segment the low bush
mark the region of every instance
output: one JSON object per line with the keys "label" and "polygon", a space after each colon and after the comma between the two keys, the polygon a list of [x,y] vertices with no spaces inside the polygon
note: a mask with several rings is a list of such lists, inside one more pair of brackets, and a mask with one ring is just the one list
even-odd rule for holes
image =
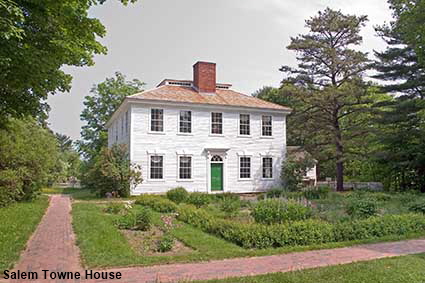
{"label": "low bush", "polygon": [[190,193],[186,201],[186,203],[195,205],[198,208],[208,204],[210,202],[211,198],[208,194],[200,192],[193,192],[195,193]]}
{"label": "low bush", "polygon": [[226,200],[230,199],[236,201],[240,200],[240,198],[238,194],[234,193],[227,192],[225,193],[211,195],[209,195],[217,200],[221,201],[222,200]]}
{"label": "low bush", "polygon": [[124,209],[124,205],[120,203],[116,203],[112,202],[105,207],[103,211],[110,214],[117,214],[121,213]]}
{"label": "low bush", "polygon": [[391,235],[405,235],[411,233],[416,233],[425,231],[425,216],[418,214],[390,215],[376,216],[365,219],[351,221],[334,224],[318,220],[311,219],[281,224],[268,225],[251,223],[239,223],[224,219],[216,218],[203,209],[198,209],[193,206],[187,205],[179,207],[179,219],[206,232],[216,235],[245,248],[266,248],[288,246],[317,244],[342,241],[360,240],[376,238]]}
{"label": "low bush", "polygon": [[230,217],[235,216],[241,207],[241,202],[239,199],[229,198],[224,198],[219,204],[220,210],[226,213],[227,216]]}
{"label": "low bush", "polygon": [[183,202],[187,199],[188,195],[188,192],[182,187],[178,187],[173,189],[172,189],[167,192],[166,195],[168,199],[178,204]]}
{"label": "low bush", "polygon": [[347,214],[354,218],[367,218],[376,215],[378,212],[378,204],[377,206],[376,200],[365,198],[353,198],[349,200],[349,201],[346,208]]}
{"label": "low bush", "polygon": [[251,214],[257,223],[268,224],[284,223],[290,221],[296,221],[308,219],[312,214],[311,208],[301,205],[292,200],[286,201],[287,202],[277,199],[266,199],[258,202],[256,206],[253,209]]}
{"label": "low bush", "polygon": [[149,195],[145,194],[138,197],[135,203],[139,205],[141,205],[149,207],[156,211],[165,213],[174,212],[177,210],[177,206],[174,202],[170,201],[170,200],[158,195]]}
{"label": "low bush", "polygon": [[173,236],[169,233],[165,233],[159,241],[158,240],[157,247],[157,251],[160,252],[166,252],[172,250],[175,241]]}
{"label": "low bush", "polygon": [[146,231],[150,229],[152,222],[152,212],[147,208],[142,208],[140,209],[139,209],[135,212],[130,212],[122,216],[115,220],[115,222],[116,226],[120,229],[137,230]]}
{"label": "low bush", "polygon": [[303,194],[305,198],[311,200],[322,199],[326,199],[328,196],[331,190],[330,187],[308,187],[303,190]]}
{"label": "low bush", "polygon": [[277,198],[281,197],[284,193],[285,191],[281,188],[273,188],[269,190],[266,193],[266,197],[269,198]]}
{"label": "low bush", "polygon": [[412,212],[425,214],[425,201],[423,200],[419,201],[413,202],[409,205],[408,209]]}

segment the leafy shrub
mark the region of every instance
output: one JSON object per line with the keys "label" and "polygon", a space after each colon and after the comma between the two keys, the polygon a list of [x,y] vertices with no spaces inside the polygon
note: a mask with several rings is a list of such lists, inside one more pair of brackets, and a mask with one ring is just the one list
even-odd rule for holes
{"label": "leafy shrub", "polygon": [[162,252],[166,252],[172,250],[175,241],[173,236],[169,233],[165,233],[159,241],[158,240],[157,247],[157,251]]}
{"label": "leafy shrub", "polygon": [[376,216],[365,219],[344,222],[340,222],[336,224],[311,219],[300,221],[269,225],[250,223],[238,223],[230,220],[215,218],[203,209],[198,209],[190,205],[179,206],[179,219],[208,233],[216,235],[245,248],[264,248],[288,246],[317,244],[342,241],[359,240],[376,238],[391,235],[405,235],[410,233],[423,232],[425,229],[425,219],[423,215],[415,214],[393,215]]}
{"label": "leafy shrub", "polygon": [[409,207],[409,211],[411,211],[417,213],[421,213],[425,214],[425,201],[423,200],[419,201],[417,201],[410,204]]}
{"label": "leafy shrub", "polygon": [[302,187],[302,181],[304,177],[309,170],[314,167],[315,163],[314,159],[307,153],[303,158],[297,158],[294,156],[290,156],[282,162],[281,178],[283,182],[285,190],[290,191],[299,191]]}
{"label": "leafy shrub", "polygon": [[229,198],[225,198],[220,202],[219,206],[221,211],[225,212],[228,217],[231,217],[237,214],[237,213],[241,207],[241,203],[239,199]]}
{"label": "leafy shrub", "polygon": [[193,192],[195,193],[190,193],[186,201],[187,203],[195,205],[198,208],[208,204],[210,201],[210,197],[208,194],[200,192]]}
{"label": "leafy shrub", "polygon": [[220,200],[231,199],[235,201],[240,200],[240,198],[238,194],[227,192],[224,193],[211,195],[209,196],[211,196],[217,200]]}
{"label": "leafy shrub", "polygon": [[134,229],[137,230],[139,230],[146,231],[150,229],[152,222],[152,212],[147,208],[143,208],[138,210],[135,216],[135,225]]}
{"label": "leafy shrub", "polygon": [[347,214],[355,218],[368,218],[368,217],[376,215],[378,212],[378,207],[376,201],[372,200],[373,199],[361,198],[352,198],[348,203],[347,207],[346,208]]}
{"label": "leafy shrub", "polygon": [[286,202],[276,199],[269,199],[258,202],[256,206],[253,209],[251,214],[257,223],[268,224],[282,223],[290,221],[295,221],[308,219],[312,213],[311,209],[295,202],[290,200]]}
{"label": "leafy shrub", "polygon": [[130,212],[122,216],[115,220],[115,222],[116,226],[120,229],[136,230],[147,231],[151,227],[152,221],[152,215],[151,211],[147,208],[142,208],[135,212]]}
{"label": "leafy shrub", "polygon": [[21,199],[23,195],[22,186],[22,181],[17,172],[13,170],[4,170],[0,172],[0,207],[4,207],[16,201]]}
{"label": "leafy shrub", "polygon": [[167,192],[166,195],[168,199],[178,204],[184,202],[187,198],[188,196],[188,192],[182,187],[178,187],[173,189],[172,189]]}
{"label": "leafy shrub", "polygon": [[174,212],[177,210],[177,206],[174,202],[170,201],[170,200],[158,195],[149,195],[145,194],[138,197],[135,203],[141,205],[149,207],[156,211],[165,213]]}
{"label": "leafy shrub", "polygon": [[120,203],[119,203],[112,202],[108,204],[106,208],[104,208],[104,212],[112,214],[117,214],[121,213],[124,209],[124,205]]}
{"label": "leafy shrub", "polygon": [[273,188],[269,190],[266,193],[266,197],[269,198],[278,198],[282,196],[284,192],[284,189],[280,188]]}
{"label": "leafy shrub", "polygon": [[306,199],[312,200],[319,199],[323,199],[327,198],[331,190],[330,187],[308,187],[303,190],[303,194]]}

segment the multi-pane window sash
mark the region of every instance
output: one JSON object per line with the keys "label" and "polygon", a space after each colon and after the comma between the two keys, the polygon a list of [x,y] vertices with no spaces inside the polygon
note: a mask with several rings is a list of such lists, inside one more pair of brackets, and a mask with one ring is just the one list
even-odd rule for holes
{"label": "multi-pane window sash", "polygon": [[163,109],[151,109],[151,131],[160,132],[161,132],[164,130],[163,123]]}
{"label": "multi-pane window sash", "polygon": [[248,114],[240,114],[240,135],[250,135],[250,115]]}
{"label": "multi-pane window sash", "polygon": [[262,161],[262,172],[263,178],[273,178],[273,165],[272,158],[270,157],[264,157]]}
{"label": "multi-pane window sash", "polygon": [[223,120],[222,113],[211,113],[211,133],[214,134],[221,134],[223,133],[223,129],[222,126]]}
{"label": "multi-pane window sash", "polygon": [[247,179],[251,177],[251,158],[249,157],[240,157],[240,178],[243,179]]}
{"label": "multi-pane window sash", "polygon": [[268,115],[263,115],[262,118],[262,136],[272,136],[272,116]]}
{"label": "multi-pane window sash", "polygon": [[180,111],[179,131],[181,133],[191,133],[191,111],[182,111],[184,110]]}
{"label": "multi-pane window sash", "polygon": [[151,156],[150,161],[150,178],[153,179],[163,179],[163,156],[162,156],[154,155],[156,156]]}
{"label": "multi-pane window sash", "polygon": [[192,166],[192,157],[188,156],[180,156],[179,159],[179,179],[191,179],[192,177],[191,170],[192,172],[191,164]]}

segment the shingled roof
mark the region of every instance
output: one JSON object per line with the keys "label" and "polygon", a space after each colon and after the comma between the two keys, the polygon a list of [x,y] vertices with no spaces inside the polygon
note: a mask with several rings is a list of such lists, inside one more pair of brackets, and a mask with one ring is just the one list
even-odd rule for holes
{"label": "shingled roof", "polygon": [[161,101],[199,104],[227,106],[247,107],[254,108],[269,109],[276,110],[291,111],[290,107],[283,106],[269,102],[250,96],[228,89],[221,89],[217,88],[215,94],[197,92],[192,86],[165,85],[161,85],[155,89],[146,91],[129,96],[126,98],[138,100]]}

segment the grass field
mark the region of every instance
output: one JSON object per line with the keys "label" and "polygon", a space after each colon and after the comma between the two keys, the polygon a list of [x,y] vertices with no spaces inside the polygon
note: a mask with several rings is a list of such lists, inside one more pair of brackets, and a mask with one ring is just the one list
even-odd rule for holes
{"label": "grass field", "polygon": [[19,258],[20,254],[24,249],[28,240],[40,221],[48,205],[48,199],[45,195],[32,202],[20,202],[4,208],[0,208],[0,217],[1,221],[0,230],[0,269],[1,275],[3,270],[11,268]]}
{"label": "grass field", "polygon": [[250,283],[404,283],[421,283],[425,282],[425,253],[418,255],[414,255],[356,263],[350,264],[292,272],[284,273],[276,273],[258,276],[250,277],[230,278],[222,280],[201,281],[205,283],[239,283],[237,282]]}

